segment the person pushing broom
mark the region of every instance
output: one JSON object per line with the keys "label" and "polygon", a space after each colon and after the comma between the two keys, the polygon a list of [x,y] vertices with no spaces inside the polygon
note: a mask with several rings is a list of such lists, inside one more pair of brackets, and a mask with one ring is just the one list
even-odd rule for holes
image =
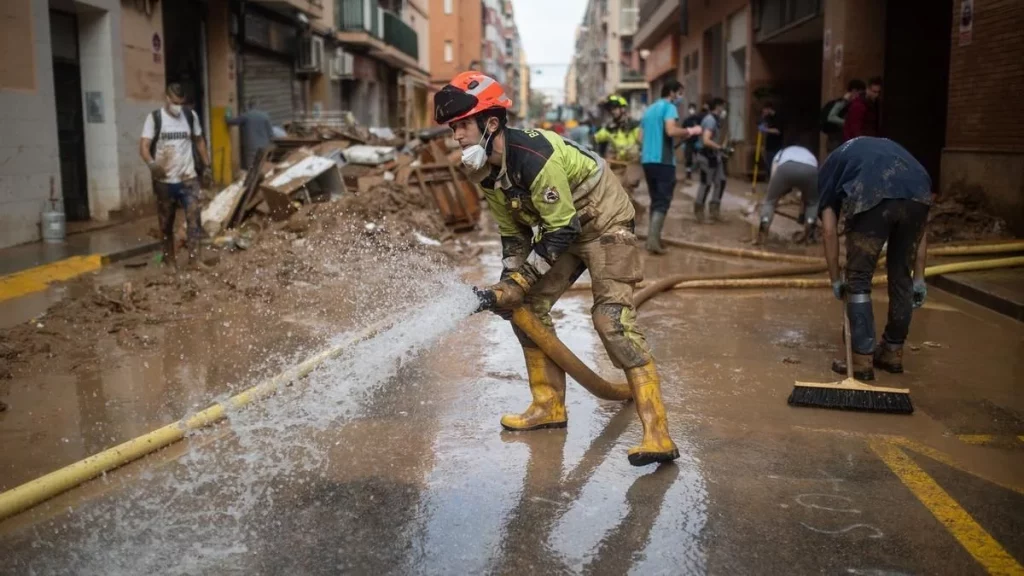
{"label": "person pushing broom", "polygon": [[[893,373],[903,373],[903,346],[908,334],[913,310],[923,305],[927,291],[924,274],[926,262],[926,226],[928,213],[932,203],[931,180],[926,170],[907,150],[889,139],[872,137],[859,137],[846,142],[828,157],[819,171],[818,182],[820,194],[819,214],[822,225],[825,255],[835,298],[845,301],[850,328],[852,348],[853,377],[862,381],[874,381],[874,367]],[[872,279],[883,247],[887,243],[886,260],[889,302],[887,323],[880,343],[876,343],[871,294]],[[845,276],[839,266],[838,220],[841,213],[845,218],[847,251]],[[831,366],[834,371],[846,374],[846,361],[836,359]]]}

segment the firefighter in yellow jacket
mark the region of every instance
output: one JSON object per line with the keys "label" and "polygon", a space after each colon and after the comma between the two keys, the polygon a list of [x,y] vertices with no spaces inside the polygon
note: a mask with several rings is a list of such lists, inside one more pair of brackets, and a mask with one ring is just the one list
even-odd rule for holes
{"label": "firefighter in yellow jacket", "polygon": [[594,136],[595,142],[605,149],[604,156],[609,162],[614,173],[631,196],[641,180],[642,170],[639,164],[641,135],[639,123],[628,116],[628,103],[621,95],[610,95],[603,105],[610,113],[612,117]]}
{"label": "firefighter in yellow jacket", "polygon": [[[497,81],[479,72],[461,73],[434,96],[436,122],[450,125],[462,150],[462,162],[482,189],[499,229],[503,250],[503,269],[499,283],[477,290],[483,308],[503,315],[523,304],[551,328],[550,308],[586,269],[591,275],[594,299],[593,322],[613,363],[625,371],[643,427],[642,444],[629,450],[629,463],[638,466],[676,459],[679,452],[669,435],[658,374],[645,337],[637,325],[633,294],[634,286],[642,277],[642,264],[633,229],[634,210],[626,194],[600,157],[548,130],[517,130],[507,127],[507,110],[513,104]],[[507,430],[520,431],[566,426],[565,373],[524,334],[513,326],[526,358],[532,402],[523,414],[505,415],[500,422]]]}

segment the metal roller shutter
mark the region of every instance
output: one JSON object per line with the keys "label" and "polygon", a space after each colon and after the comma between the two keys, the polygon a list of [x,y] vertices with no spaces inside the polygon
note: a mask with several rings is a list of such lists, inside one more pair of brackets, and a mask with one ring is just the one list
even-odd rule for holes
{"label": "metal roller shutter", "polygon": [[269,115],[276,126],[293,120],[293,74],[291,61],[283,58],[268,56],[261,53],[245,52],[244,57],[243,71],[244,93],[246,100],[257,97],[261,109]]}

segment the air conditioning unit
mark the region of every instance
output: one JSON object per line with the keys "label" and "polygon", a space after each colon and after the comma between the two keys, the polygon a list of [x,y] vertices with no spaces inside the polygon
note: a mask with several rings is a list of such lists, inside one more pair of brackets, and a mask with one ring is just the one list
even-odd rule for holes
{"label": "air conditioning unit", "polygon": [[307,37],[300,37],[297,58],[296,68],[298,72],[315,73],[321,73],[323,69],[324,54],[324,42],[322,37],[314,35]]}
{"label": "air conditioning unit", "polygon": [[330,64],[330,79],[335,80],[350,78],[353,76],[354,60],[354,55],[345,52],[342,48],[338,47],[335,52]]}

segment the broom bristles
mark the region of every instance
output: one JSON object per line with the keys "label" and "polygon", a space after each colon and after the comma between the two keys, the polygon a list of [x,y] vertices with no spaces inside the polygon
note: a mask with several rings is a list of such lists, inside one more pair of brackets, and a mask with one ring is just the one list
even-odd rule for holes
{"label": "broom bristles", "polygon": [[908,414],[914,412],[909,393],[846,388],[833,386],[823,387],[818,387],[797,383],[788,399],[788,405],[848,410]]}

